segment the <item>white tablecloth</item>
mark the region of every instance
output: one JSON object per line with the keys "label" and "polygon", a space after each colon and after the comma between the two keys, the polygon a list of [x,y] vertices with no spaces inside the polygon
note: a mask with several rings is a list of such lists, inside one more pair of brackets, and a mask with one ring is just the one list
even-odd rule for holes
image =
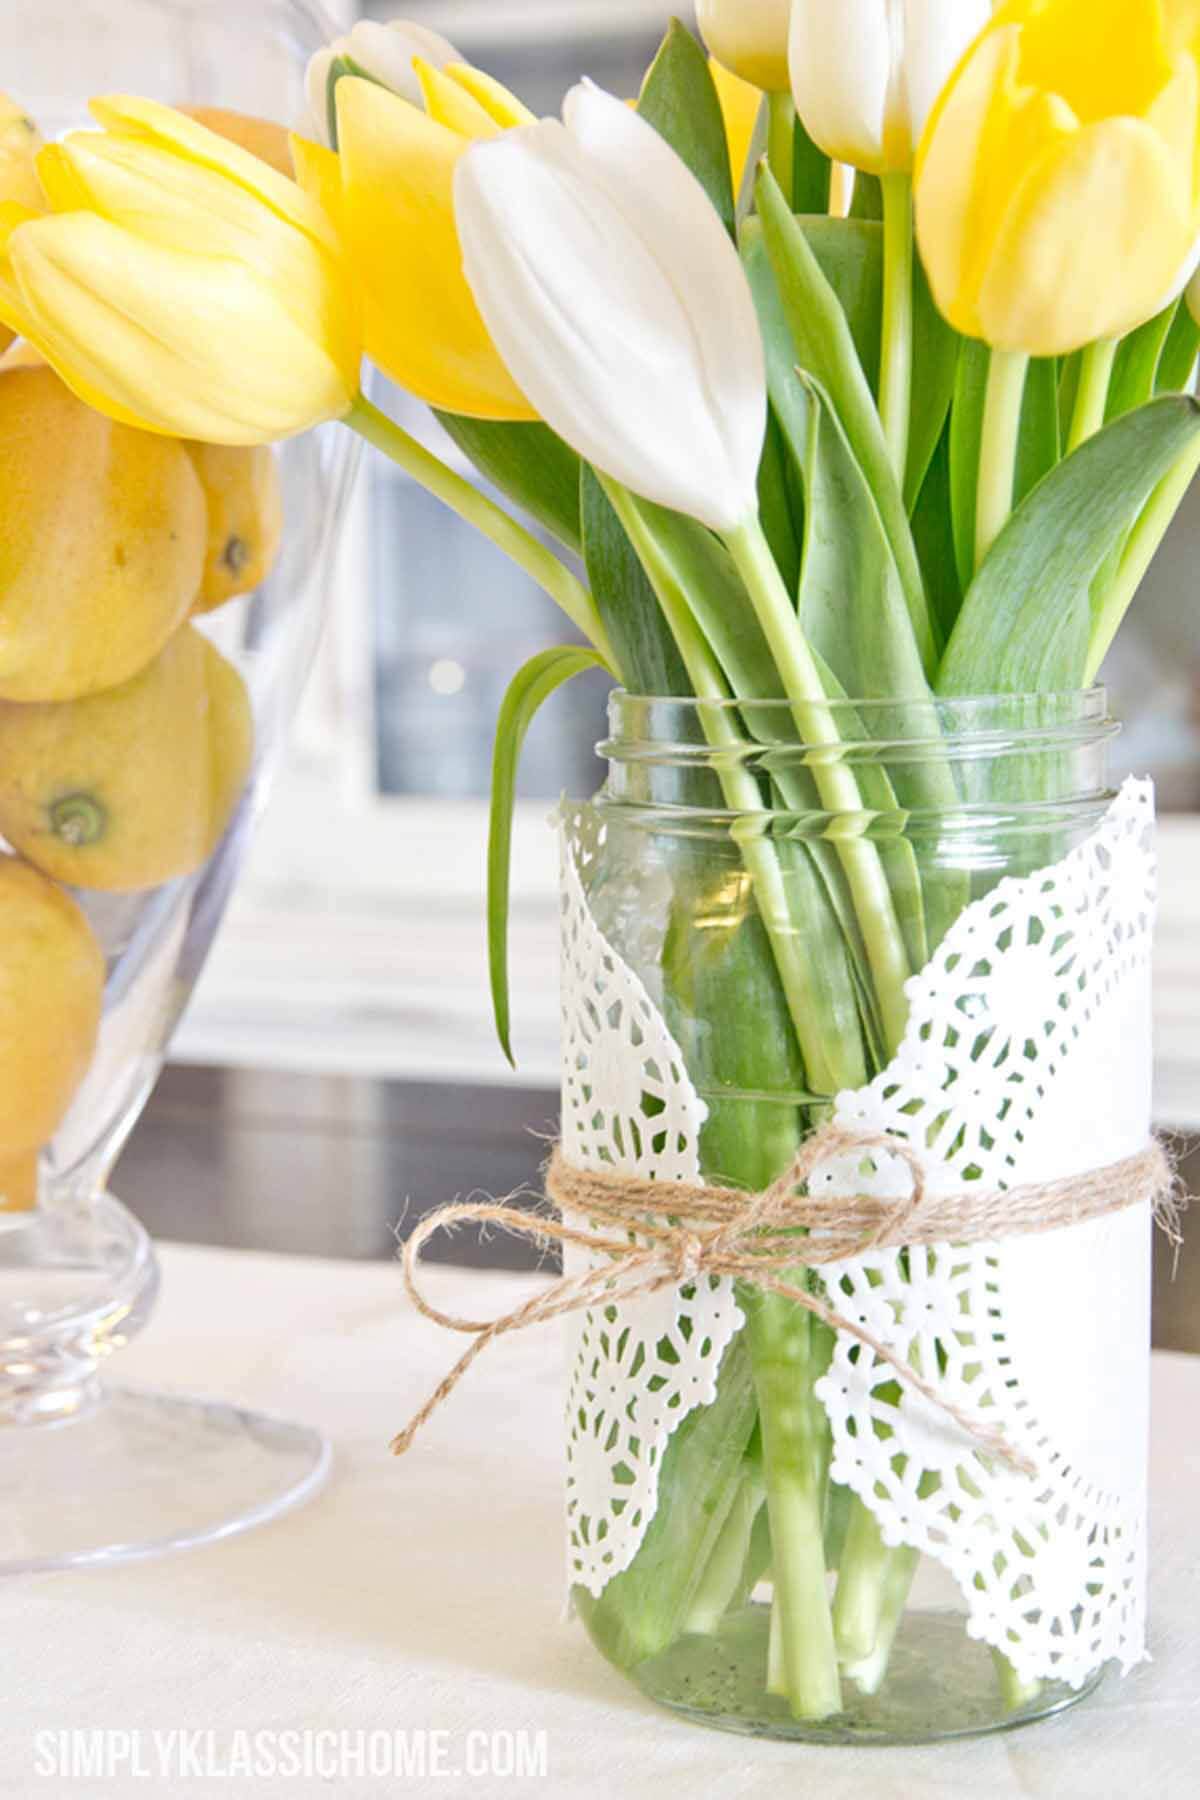
{"label": "white tablecloth", "polygon": [[[329,1487],[303,1510],[224,1544],[155,1562],[7,1582],[0,1666],[0,1796],[105,1795],[339,1796],[553,1794],[556,1800],[709,1800],[785,1794],[832,1800],[1130,1800],[1196,1800],[1200,1774],[1200,1359],[1156,1358],[1152,1664],[1058,1719],[991,1739],[925,1749],[819,1749],[747,1740],[692,1726],[652,1707],[596,1656],[580,1627],[563,1622],[559,1327],[530,1329],[492,1347],[403,1461],[388,1457],[387,1441],[462,1345],[408,1311],[396,1268],[168,1247],[164,1294],[151,1328],[119,1361],[129,1379],[238,1398],[315,1422],[334,1438],[337,1462]],[[427,1731],[447,1768],[461,1767],[468,1733],[546,1733],[548,1777],[471,1776],[283,1778],[63,1780],[41,1773],[63,1730],[211,1733],[217,1761],[242,1731],[402,1731],[413,1750]],[[537,1278],[436,1269],[429,1279],[434,1297],[456,1311],[506,1310]]]}

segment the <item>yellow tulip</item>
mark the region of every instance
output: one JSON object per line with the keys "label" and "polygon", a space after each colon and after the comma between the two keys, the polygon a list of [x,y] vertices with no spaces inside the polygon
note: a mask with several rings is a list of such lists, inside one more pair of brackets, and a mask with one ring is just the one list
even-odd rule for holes
{"label": "yellow tulip", "polygon": [[122,422],[163,433],[228,444],[260,443],[288,436],[347,413],[358,391],[360,348],[351,288],[336,235],[319,209],[299,187],[258,158],[180,113],[151,101],[120,97],[92,103],[102,131],[74,133],[39,153],[38,173],[52,212],[41,218],[14,204],[0,206],[0,319],[32,342],[84,402]]}
{"label": "yellow tulip", "polygon": [[[42,140],[35,124],[9,96],[0,93],[0,201],[15,204],[31,212],[40,212],[45,204],[37,177],[35,162]],[[0,352],[13,341],[13,332],[0,323]]]}
{"label": "yellow tulip", "polygon": [[378,366],[402,387],[439,409],[481,418],[517,420],[535,416],[496,351],[465,279],[454,213],[453,186],[457,162],[472,143],[534,120],[512,95],[480,71],[458,63],[439,70],[419,57],[412,62],[425,104],[420,107],[375,81],[346,76],[335,85],[338,154],[312,142],[292,140],[298,178],[339,229],[362,307],[365,349]]}
{"label": "yellow tulip", "polygon": [[35,124],[9,96],[0,93],[0,200],[16,203],[32,211],[40,211],[44,205],[34,162],[43,142]]}
{"label": "yellow tulip", "polygon": [[930,118],[916,165],[917,229],[922,254],[939,307],[959,330],[1002,350],[1035,355],[1063,354],[1134,330],[1176,297],[1193,268],[1200,239],[1200,10],[1193,0],[1008,0],[950,79]]}

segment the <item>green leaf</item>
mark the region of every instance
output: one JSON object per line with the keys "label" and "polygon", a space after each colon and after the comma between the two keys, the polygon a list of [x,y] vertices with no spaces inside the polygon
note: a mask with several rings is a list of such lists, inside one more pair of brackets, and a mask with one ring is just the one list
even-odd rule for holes
{"label": "green leaf", "polygon": [[510,1040],[511,1028],[507,949],[510,890],[512,822],[519,754],[531,721],[545,700],[566,681],[590,669],[605,666],[597,652],[587,647],[557,646],[533,656],[515,676],[506,693],[498,717],[493,758],[487,863],[487,903],[489,970],[496,1031],[506,1058],[515,1066]]}
{"label": "green leaf", "polygon": [[692,690],[679,652],[641,564],[595,473],[586,464],[582,466],[579,505],[583,528],[585,566],[593,598],[616,656],[622,679],[631,692],[652,696],[689,696]]}
{"label": "green leaf", "polygon": [[1058,364],[1056,358],[1037,358],[1030,361],[1027,371],[1014,481],[1014,504],[1019,505],[1024,498],[1058,463],[1062,453],[1058,407]]}
{"label": "green leaf", "polygon": [[859,171],[856,175],[849,217],[858,220],[881,221],[883,217],[883,203],[882,184],[879,177]]}
{"label": "green leaf", "polygon": [[[767,169],[759,176],[758,199],[765,245],[799,366],[819,382],[828,396],[856,460],[872,490],[895,562],[923,664],[929,674],[936,667],[937,643],[901,491],[892,466],[875,402],[861,365],[847,319],[806,238]],[[763,284],[760,267],[756,279],[748,259],[747,266],[757,298]]]}
{"label": "green leaf", "polygon": [[913,533],[924,576],[926,590],[944,642],[949,640],[961,606],[963,591],[959,578],[953,527],[950,480],[950,428],[948,423],[936,448],[912,518]]}
{"label": "green leaf", "polygon": [[1185,301],[1179,305],[1160,359],[1157,375],[1157,393],[1185,392],[1192,386],[1197,358],[1200,354],[1200,328],[1193,318],[1189,307]]}
{"label": "green leaf", "polygon": [[727,551],[712,533],[691,519],[626,492],[622,503],[625,528],[651,588],[669,595],[673,604],[688,608],[738,697],[781,698],[784,692],[776,665],[741,579]]}
{"label": "green leaf", "polygon": [[797,214],[828,215],[831,172],[832,168],[831,159],[815,144],[798,116],[795,122],[793,144],[793,208]]}
{"label": "green leaf", "polygon": [[[802,216],[796,220],[846,317],[862,368],[873,393],[878,390],[882,327],[883,234],[878,224],[817,216]],[[748,273],[752,264],[770,266],[759,219],[749,219],[742,228],[741,246]],[[774,316],[795,358],[778,294],[772,302]],[[773,274],[769,286],[775,287]]]}
{"label": "green leaf", "polygon": [[644,80],[636,109],[672,147],[703,186],[720,218],[732,235],[735,230],[735,202],[727,140],[720,102],[703,50],[678,19],[673,19]]}
{"label": "green leaf", "polygon": [[541,422],[499,422],[482,420],[436,411],[435,415],[456,445],[492,484],[577,555],[583,548],[579,508],[580,457]]}
{"label": "green leaf", "polygon": [[[834,414],[817,385],[807,380],[810,420],[806,494],[807,527],[798,611],[805,636],[826,672],[826,688],[832,697],[896,702],[865,711],[858,732],[889,742],[911,736],[922,700],[930,702],[925,734],[936,739],[940,728],[876,503]],[[939,809],[955,803],[958,796],[947,764],[935,757],[901,760],[888,777],[881,766],[864,761],[855,770],[865,810],[888,813],[900,808]],[[920,878],[910,846],[889,863],[893,892],[913,967],[923,967],[927,957]],[[963,895],[939,889],[936,897],[960,910]],[[930,922],[938,940],[951,920],[940,913]]]}
{"label": "green leaf", "polygon": [[1106,409],[1106,421],[1114,419],[1146,403],[1157,391],[1159,365],[1179,307],[1178,300],[1126,337],[1118,347],[1111,376]]}
{"label": "green leaf", "polygon": [[913,376],[908,458],[904,501],[910,514],[914,510],[948,416],[955,387],[962,338],[943,317],[935,303],[919,255],[914,260]]}
{"label": "green leaf", "polygon": [[882,328],[883,233],[878,224],[821,217],[801,217],[797,222],[825,278],[843,310],[865,376],[873,394],[878,392]]}
{"label": "green leaf", "polygon": [[802,528],[795,516],[788,474],[786,445],[777,421],[772,413],[768,420],[758,478],[759,515],[771,552],[790,593],[795,594],[799,580]]}
{"label": "green leaf", "polygon": [[964,594],[971,584],[975,567],[976,517],[982,432],[990,359],[988,346],[976,340],[965,340],[961,350],[952,405],[949,447],[949,472],[952,527],[959,582]]}
{"label": "green leaf", "polygon": [[1200,406],[1187,397],[1158,399],[1106,426],[1047,476],[1012,516],[984,562],[968,593],[939,675],[938,690],[943,695],[1061,691],[1083,684],[1091,623],[1090,592],[1093,580],[1173,464],[1200,434]]}

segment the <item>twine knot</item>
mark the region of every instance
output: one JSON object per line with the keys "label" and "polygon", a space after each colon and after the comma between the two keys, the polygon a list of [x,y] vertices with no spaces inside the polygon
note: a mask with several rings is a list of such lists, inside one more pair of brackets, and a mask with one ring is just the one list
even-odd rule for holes
{"label": "twine knot", "polygon": [[[788,1168],[762,1192],[630,1176],[611,1169],[587,1171],[568,1163],[557,1145],[546,1170],[546,1194],[562,1211],[558,1219],[495,1202],[452,1204],[421,1219],[404,1247],[403,1268],[406,1288],[419,1313],[475,1340],[391,1444],[401,1454],[490,1342],[514,1330],[593,1307],[617,1305],[666,1289],[690,1286],[704,1274],[733,1278],[791,1301],[833,1329],[857,1339],[909,1390],[922,1395],[971,1438],[975,1452],[996,1456],[1024,1475],[1037,1475],[1036,1464],[994,1425],[962,1408],[881,1339],[801,1283],[805,1272],[893,1248],[920,1245],[961,1245],[1056,1230],[1148,1203],[1173,1243],[1180,1242],[1173,1165],[1157,1139],[1121,1162],[1062,1179],[1004,1189],[932,1194],[925,1164],[909,1142],[891,1133],[853,1131],[830,1122],[807,1139]],[[543,1243],[575,1244],[589,1251],[589,1267],[561,1277],[504,1316],[484,1322],[442,1313],[425,1298],[418,1281],[421,1250],[432,1234],[462,1222],[493,1224]],[[898,1201],[867,1193],[808,1192],[819,1169],[842,1157],[854,1180],[885,1158],[899,1159],[911,1178],[910,1191]]]}

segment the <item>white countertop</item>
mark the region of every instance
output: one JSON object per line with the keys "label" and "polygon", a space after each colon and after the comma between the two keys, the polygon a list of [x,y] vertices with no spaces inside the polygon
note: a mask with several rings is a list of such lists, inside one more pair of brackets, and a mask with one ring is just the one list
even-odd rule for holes
{"label": "white countertop", "polygon": [[[166,1247],[164,1296],[148,1332],[118,1359],[128,1379],[241,1399],[317,1423],[335,1440],[336,1466],[329,1488],[302,1510],[247,1535],[178,1557],[113,1569],[13,1580],[5,1587],[5,1650],[0,1663],[0,1796],[24,1800],[214,1792],[240,1800],[433,1796],[552,1795],[568,1800],[725,1800],[793,1794],[833,1800],[1042,1800],[1195,1800],[1200,1744],[1200,1359],[1155,1357],[1151,1664],[1057,1719],[996,1738],[918,1750],[815,1749],[747,1740],[692,1726],[655,1709],[596,1656],[580,1627],[564,1622],[559,1332],[551,1325],[497,1342],[401,1462],[388,1456],[387,1441],[462,1346],[407,1309],[396,1267]],[[186,1780],[166,1788],[149,1779],[61,1781],[37,1776],[35,1733],[74,1729],[212,1732],[218,1759],[237,1731],[299,1729],[440,1732],[449,1768],[462,1766],[469,1733],[546,1732],[547,1778],[470,1777]],[[434,1268],[430,1296],[457,1311],[505,1310],[541,1278]]]}

